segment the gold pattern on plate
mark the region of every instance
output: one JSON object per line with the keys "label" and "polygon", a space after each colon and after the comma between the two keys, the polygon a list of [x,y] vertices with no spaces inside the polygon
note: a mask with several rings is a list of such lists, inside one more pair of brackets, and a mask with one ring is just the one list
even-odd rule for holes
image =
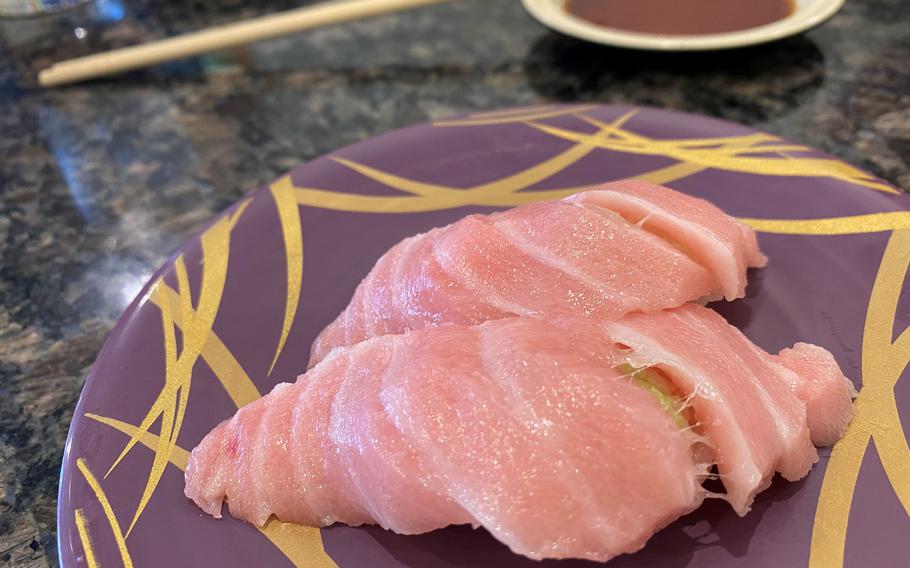
{"label": "gold pattern on plate", "polygon": [[[356,212],[387,213],[414,213],[470,206],[512,207],[536,201],[561,198],[582,190],[585,186],[522,191],[563,171],[596,149],[666,157],[678,160],[675,164],[640,173],[632,178],[662,184],[667,184],[712,168],[760,175],[828,177],[889,193],[898,193],[895,189],[874,179],[867,173],[835,160],[795,156],[790,153],[810,151],[808,147],[785,143],[778,137],[763,133],[709,138],[656,139],[637,134],[624,127],[639,111],[633,110],[608,123],[586,116],[577,108],[567,111],[598,129],[593,133],[580,133],[524,120],[527,125],[575,144],[553,157],[517,173],[472,187],[461,188],[412,179],[337,156],[331,160],[383,185],[401,191],[403,195],[380,196],[356,194],[311,187],[294,187],[298,204],[317,208]],[[292,184],[290,177],[286,175],[279,183]]]}
{"label": "gold pattern on plate", "polygon": [[[138,443],[154,451],[157,447],[159,436],[150,432],[142,432],[139,427],[120,420],[91,413],[85,413],[84,416],[90,419],[110,427],[132,438],[136,439]],[[189,451],[175,444],[174,450],[168,458],[168,461],[182,471],[186,469],[190,453]]]}
{"label": "gold pattern on plate", "polygon": [[[233,354],[213,330],[207,338],[201,353],[201,357],[222,385],[229,396],[238,408],[256,400],[261,397],[261,393]],[[183,329],[184,324],[180,311],[181,295],[162,280],[159,284],[160,293],[151,295],[150,300],[160,309],[163,299],[171,303],[170,309],[174,323],[179,329]]]}
{"label": "gold pattern on plate", "polygon": [[845,435],[833,449],[825,474],[816,510],[810,550],[809,568],[840,568],[843,564],[849,514],[859,473],[870,442],[873,442],[890,483],[906,512],[910,516],[910,452],[897,410],[894,388],[910,359],[910,329],[903,330],[896,341],[892,341],[896,311],[910,260],[910,230],[893,231],[885,249],[870,297],[863,334],[862,353],[862,388],[855,403],[855,415]]}
{"label": "gold pattern on plate", "polygon": [[302,284],[303,258],[303,247],[300,214],[295,198],[294,189],[289,176],[285,176],[274,183],[269,188],[278,213],[284,244],[286,263],[286,292],[285,311],[279,341],[267,374],[271,373],[283,349],[293,323],[297,310]]}
{"label": "gold pattern on plate", "polygon": [[80,458],[76,461],[77,467],[92,490],[101,507],[110,526],[121,557],[124,568],[132,568],[133,564],[125,540],[123,532],[110,503],[101,485],[95,476],[91,472],[84,459]]}
{"label": "gold pattern on plate", "polygon": [[463,189],[413,180],[386,172],[336,156],[332,157],[334,161],[384,185],[415,195],[438,200],[445,194],[455,203],[470,204],[472,199],[491,200],[504,197],[531,186],[563,171],[597,149],[589,143],[576,143],[567,149],[550,158],[521,171],[490,182]]}
{"label": "gold pattern on plate", "polygon": [[97,568],[98,564],[95,558],[94,551],[91,542],[91,538],[88,529],[88,523],[83,509],[76,509],[74,512],[74,519],[83,549],[85,561],[89,568]]}
{"label": "gold pattern on plate", "polygon": [[[594,135],[534,122],[527,123],[531,127],[555,137],[574,142],[586,142],[604,149],[626,153],[661,156],[675,159],[681,162],[699,165],[708,168],[733,172],[762,175],[830,178],[892,194],[900,193],[887,184],[881,183],[868,173],[838,160],[803,156],[795,156],[787,152],[809,152],[809,147],[794,145],[772,146],[750,145],[742,147],[729,146],[711,147],[710,139],[703,139],[698,147],[691,143],[683,144],[673,140],[663,140],[646,137],[618,127],[610,128],[608,124],[590,117],[579,115],[582,119],[601,130]],[[606,140],[593,138],[606,129],[615,136]],[[779,141],[779,138],[764,134],[753,134],[749,137],[766,137],[767,141]],[[776,157],[768,157],[768,153],[780,154]],[[638,111],[630,111],[630,116]]]}
{"label": "gold pattern on plate", "polygon": [[[319,529],[290,523],[283,523],[273,517],[262,527],[256,527],[298,568],[339,568],[324,550]],[[142,432],[135,426],[119,420],[86,412],[86,417],[111,427],[132,438],[136,438],[144,446],[154,451],[157,447],[159,436],[148,432]],[[169,458],[170,463],[182,471],[186,468],[190,452],[176,445]]]}
{"label": "gold pattern on plate", "polygon": [[[161,311],[165,351],[165,386],[139,427],[115,419],[92,414],[85,414],[89,418],[114,428],[131,438],[111,468],[109,474],[135,444],[139,443],[154,451],[153,467],[142,498],[133,519],[132,528],[154,491],[168,462],[184,471],[190,453],[176,443],[186,406],[190,385],[192,362],[201,357],[209,366],[238,408],[260,397],[259,391],[230,351],[212,330],[226,278],[229,247],[229,235],[249,203],[248,199],[239,205],[231,215],[218,221],[200,237],[203,253],[203,275],[198,307],[194,308],[185,263],[181,255],[174,263],[174,272],[179,287],[176,291],[161,279],[153,288],[150,299]],[[323,550],[319,529],[271,520],[260,531],[296,566],[338,568]],[[178,357],[176,351],[175,325],[183,333],[183,348]],[[149,432],[149,427],[162,416],[162,430],[160,436]],[[297,206],[290,192],[290,201],[295,214]],[[292,254],[296,247],[292,242],[288,249]],[[296,307],[296,300],[292,306],[292,317]],[[302,245],[298,257],[302,260]]]}
{"label": "gold pattern on plate", "polygon": [[[126,532],[128,536],[138,521],[159,482],[180,432],[187,405],[193,367],[210,335],[220,304],[226,278],[229,250],[230,222],[224,216],[201,235],[200,240],[203,255],[201,287],[197,308],[193,308],[183,255],[178,256],[174,265],[180,299],[180,313],[183,321],[181,353],[177,354],[175,325],[170,303],[162,298],[160,280],[153,289],[152,294],[159,296],[156,305],[160,307],[165,349],[165,384],[156,401],[140,426],[143,431],[147,431],[154,421],[161,417],[161,432],[149,476],[130,525]],[[137,440],[131,439],[112,466],[108,473],[118,464]]]}
{"label": "gold pattern on plate", "polygon": [[910,211],[894,211],[851,216],[814,219],[764,219],[742,218],[740,220],[751,226],[757,231],[769,233],[800,235],[843,235],[879,232],[893,230],[910,229]]}

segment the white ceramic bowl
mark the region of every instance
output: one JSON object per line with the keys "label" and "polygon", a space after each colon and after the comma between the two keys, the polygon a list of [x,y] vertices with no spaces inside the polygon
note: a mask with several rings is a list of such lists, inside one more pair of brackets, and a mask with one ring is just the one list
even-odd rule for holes
{"label": "white ceramic bowl", "polygon": [[632,32],[593,24],[570,14],[564,8],[565,0],[522,0],[525,8],[532,16],[543,24],[562,33],[597,43],[636,49],[674,51],[712,50],[739,47],[772,41],[796,34],[818,25],[835,14],[843,5],[846,0],[796,0],[794,12],[781,20],[753,28],[732,32],[701,35],[666,35]]}

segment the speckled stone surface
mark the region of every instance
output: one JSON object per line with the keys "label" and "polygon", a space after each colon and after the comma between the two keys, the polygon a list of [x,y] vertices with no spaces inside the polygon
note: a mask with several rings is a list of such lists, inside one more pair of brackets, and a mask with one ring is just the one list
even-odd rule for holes
{"label": "speckled stone surface", "polygon": [[647,54],[590,45],[547,31],[524,14],[518,0],[464,0],[416,12],[318,31],[92,83],[45,91],[34,88],[34,72],[51,61],[291,7],[300,2],[171,2],[163,0],[101,0],[60,16],[33,20],[0,20],[0,566],[56,566],[55,511],[58,474],[68,424],[88,368],[123,308],[167,255],[212,215],[295,165],[336,148],[394,128],[455,113],[553,101],[597,101],[655,105],[733,119],[827,151],[903,187],[910,188],[910,4],[904,0],[851,0],[833,20],[805,35],[766,46],[722,53],[685,55]]}

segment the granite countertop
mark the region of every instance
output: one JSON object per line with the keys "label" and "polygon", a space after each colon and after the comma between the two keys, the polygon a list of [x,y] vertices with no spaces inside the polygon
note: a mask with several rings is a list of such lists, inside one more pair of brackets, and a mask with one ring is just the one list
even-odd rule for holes
{"label": "granite countertop", "polygon": [[0,565],[56,566],[55,513],[58,475],[68,423],[88,369],[116,319],[155,268],[190,234],[215,213],[299,163],[339,147],[394,128],[456,113],[554,101],[593,101],[655,105],[736,120],[827,151],[904,188],[910,188],[910,6],[905,0],[852,0],[827,24],[802,36],[760,47],[720,53],[685,55],[649,54],[594,46],[547,31],[526,15],[517,0],[465,0],[405,14],[312,32],[101,81],[53,90],[36,89],[34,72],[52,61],[295,6],[301,2],[183,2],[159,0],[99,0],[58,17],[29,20],[0,20]]}

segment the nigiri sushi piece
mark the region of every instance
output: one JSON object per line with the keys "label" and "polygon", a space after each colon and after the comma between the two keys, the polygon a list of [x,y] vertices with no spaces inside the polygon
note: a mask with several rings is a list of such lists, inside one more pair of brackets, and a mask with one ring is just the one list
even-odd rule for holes
{"label": "nigiri sushi piece", "polygon": [[[533,558],[582,558],[601,561],[640,549],[657,530],[698,507],[709,494],[701,485],[716,463],[730,503],[742,514],[777,469],[793,480],[805,474],[817,458],[806,407],[822,402],[844,425],[852,413],[851,393],[842,374],[825,371],[808,378],[761,351],[707,308],[691,305],[674,310],[630,316],[613,325],[586,319],[503,318],[475,326],[449,325],[378,337],[333,352],[293,384],[283,384],[215,428],[193,451],[186,470],[186,495],[217,518],[226,499],[232,515],[261,526],[269,517],[314,526],[373,523],[403,534],[423,533],[452,524],[481,525],[515,552]],[[677,345],[665,339],[685,326],[691,327]],[[808,364],[825,354],[806,351]],[[825,424],[825,436],[835,433]]]}
{"label": "nigiri sushi piece", "polygon": [[471,215],[447,226],[403,240],[383,255],[357,288],[349,305],[314,341],[310,361],[313,366],[334,347],[353,344],[370,337],[447,323],[470,324],[512,316],[582,316],[610,320],[634,311],[655,311],[693,301],[741,298],[745,293],[747,268],[765,264],[753,231],[706,201],[640,181],[625,181],[607,184],[558,201],[534,203],[491,215]]}
{"label": "nigiri sushi piece", "polygon": [[852,415],[852,400],[856,394],[852,384],[842,373],[830,353],[817,346],[799,343],[775,357],[759,348],[715,311],[693,303],[656,313],[634,313],[615,321],[602,324],[611,340],[625,350],[628,363],[637,367],[656,367],[668,375],[679,392],[685,393],[707,444],[713,449],[714,461],[727,493],[725,498],[740,516],[747,513],[756,494],[768,486],[775,471],[791,482],[804,477],[818,458],[814,445],[832,445],[842,436]]}

